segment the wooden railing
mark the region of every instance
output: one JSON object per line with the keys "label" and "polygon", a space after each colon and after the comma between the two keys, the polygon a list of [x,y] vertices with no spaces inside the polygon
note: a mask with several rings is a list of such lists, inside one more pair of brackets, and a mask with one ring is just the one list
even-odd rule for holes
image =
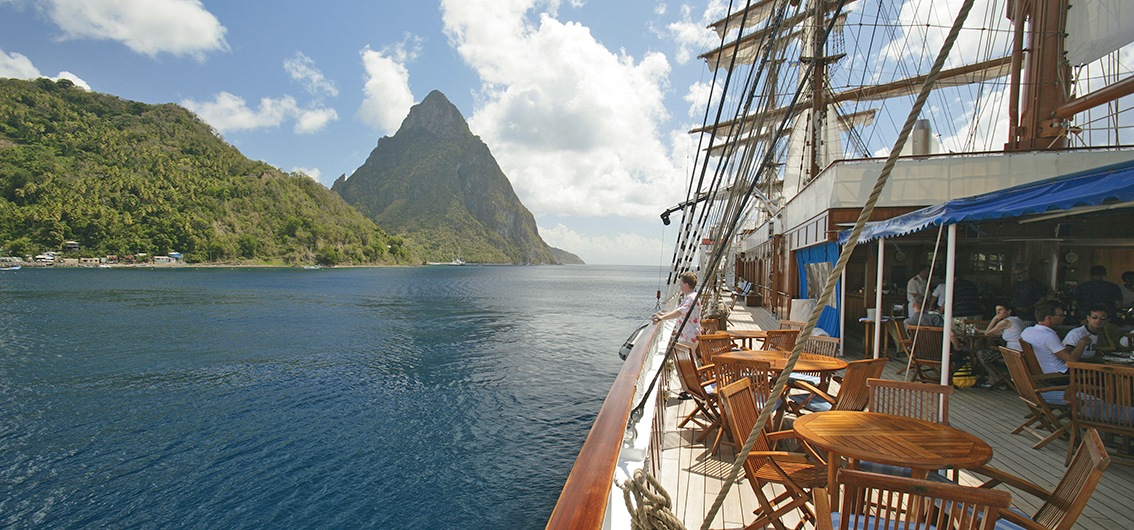
{"label": "wooden railing", "polygon": [[602,528],[623,438],[635,395],[636,383],[643,365],[660,325],[653,322],[639,337],[618,374],[599,412],[562,491],[546,528],[569,530],[589,530]]}

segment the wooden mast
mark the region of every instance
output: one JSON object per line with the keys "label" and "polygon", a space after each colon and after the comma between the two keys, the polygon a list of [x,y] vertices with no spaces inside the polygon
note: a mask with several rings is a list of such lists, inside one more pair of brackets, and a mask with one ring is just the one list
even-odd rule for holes
{"label": "wooden mast", "polygon": [[[1065,119],[1057,117],[1056,111],[1070,99],[1071,69],[1065,57],[1065,29],[1068,0],[1016,0],[1009,3],[1008,17],[1016,24],[1016,37],[1013,46],[1013,64],[1015,68],[1010,103],[1014,107],[1010,114],[1014,123],[1010,123],[1009,140],[1005,147],[1005,151],[1019,151],[1061,149],[1067,146],[1067,125]],[[1025,24],[1031,25],[1025,30]]]}

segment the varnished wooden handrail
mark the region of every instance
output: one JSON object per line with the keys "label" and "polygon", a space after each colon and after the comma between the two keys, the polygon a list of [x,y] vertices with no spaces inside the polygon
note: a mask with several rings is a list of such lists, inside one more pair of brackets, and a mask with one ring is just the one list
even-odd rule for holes
{"label": "varnished wooden handrail", "polygon": [[593,426],[578,456],[547,525],[546,529],[583,530],[598,529],[602,527],[622,443],[634,397],[637,380],[655,335],[660,327],[659,323],[652,323],[641,336],[625,360],[596,418]]}

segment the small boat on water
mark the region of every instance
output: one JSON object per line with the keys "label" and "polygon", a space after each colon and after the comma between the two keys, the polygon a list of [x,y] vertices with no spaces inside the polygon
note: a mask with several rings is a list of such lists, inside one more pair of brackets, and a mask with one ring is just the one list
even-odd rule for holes
{"label": "small boat on water", "polygon": [[[663,214],[683,217],[669,275],[666,310],[676,307],[678,275],[688,269],[698,271],[703,308],[718,308],[729,286],[752,281],[750,300],[781,320],[807,320],[829,276],[838,280],[833,297],[819,306],[818,327],[839,340],[839,354],[844,356],[847,334],[861,332],[860,318],[874,308],[875,356],[881,343],[881,317],[907,302],[900,288],[920,265],[935,263],[951,289],[954,274],[972,277],[989,288],[988,300],[1010,296],[1012,262],[1028,265],[1051,292],[1064,297],[1088,277],[1074,257],[1089,253],[1119,272],[1130,267],[1126,249],[1134,243],[1134,149],[1119,142],[1119,130],[1127,128],[1134,81],[1129,64],[1115,68],[1134,37],[1134,20],[1090,15],[1120,10],[1118,0],[1081,0],[1071,9],[1058,0],[990,2],[987,13],[971,13],[953,54],[938,54],[952,21],[916,18],[936,10],[885,0],[857,10],[842,10],[852,2],[764,0],[747,3],[712,24],[721,45],[701,55],[712,76],[704,124],[690,132],[699,135],[698,154],[684,200]],[[551,529],[631,528],[631,518],[619,486],[641,468],[667,486],[669,497],[700,505],[688,485],[721,482],[715,461],[683,462],[680,469],[663,469],[662,448],[676,438],[665,424],[670,365],[666,351],[672,329],[654,323],[627,341],[624,365],[597,416],[547,526]],[[861,217],[872,222],[857,239],[846,231]],[[688,529],[702,526],[701,511],[682,522]],[[875,239],[858,248],[837,264],[843,251]]]}
{"label": "small boat on water", "polygon": [[0,267],[0,271],[9,271],[20,270],[22,266],[20,265],[17,265],[13,266],[8,266]]}

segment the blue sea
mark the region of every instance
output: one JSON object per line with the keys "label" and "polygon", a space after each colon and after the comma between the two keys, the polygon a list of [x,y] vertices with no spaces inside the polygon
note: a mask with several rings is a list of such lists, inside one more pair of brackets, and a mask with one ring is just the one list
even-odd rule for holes
{"label": "blue sea", "polygon": [[655,267],[549,266],[540,267],[444,267],[325,269],[27,269],[0,272],[0,528],[321,528],[542,528],[621,363],[616,353],[628,334],[654,310],[655,293],[664,278]]}

